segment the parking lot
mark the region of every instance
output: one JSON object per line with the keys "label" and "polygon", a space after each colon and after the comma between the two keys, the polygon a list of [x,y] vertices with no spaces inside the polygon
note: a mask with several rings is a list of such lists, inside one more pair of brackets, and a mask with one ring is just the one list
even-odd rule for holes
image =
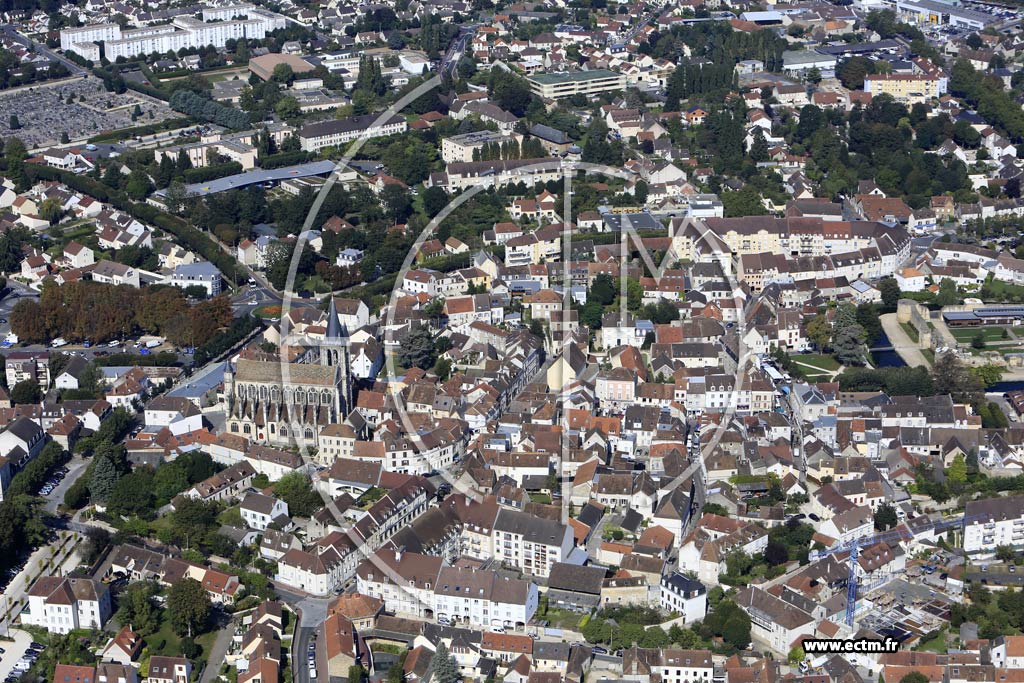
{"label": "parking lot", "polygon": [[24,633],[25,638],[17,639],[4,648],[5,652],[1,655],[3,664],[0,668],[0,672],[6,669],[5,683],[13,683],[20,680],[21,676],[34,665],[44,647],[42,643],[31,640],[30,634],[21,631],[15,633]]}
{"label": "parking lot", "polygon": [[[175,115],[165,103],[129,91],[119,95],[105,90],[101,81],[93,76],[50,86],[41,85],[0,96],[0,108],[5,114],[0,120],[0,137],[16,135],[31,149],[58,144],[60,132],[66,132],[72,141],[83,140],[104,131],[162,121]],[[10,115],[16,115],[21,128],[12,131],[9,124]],[[130,119],[136,104],[140,107],[142,115],[136,123]]]}
{"label": "parking lot", "polygon": [[5,635],[13,640],[9,642],[5,641],[0,644],[4,651],[0,656],[0,674],[5,680],[10,678],[15,668],[16,664],[25,652],[32,641],[32,637],[28,632],[18,629],[10,629]]}

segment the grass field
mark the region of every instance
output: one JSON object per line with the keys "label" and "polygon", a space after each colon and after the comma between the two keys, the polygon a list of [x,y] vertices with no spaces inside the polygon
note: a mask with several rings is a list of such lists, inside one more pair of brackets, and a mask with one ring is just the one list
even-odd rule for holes
{"label": "grass field", "polygon": [[968,344],[972,341],[979,331],[983,333],[986,343],[990,343],[1003,341],[1003,327],[992,326],[977,328],[951,328],[950,333],[958,342]]}
{"label": "grass field", "polygon": [[1024,286],[1004,282],[990,278],[986,282],[986,288],[997,298],[1008,300],[1017,300],[1024,299]]}
{"label": "grass field", "polygon": [[791,357],[794,361],[804,366],[809,366],[829,373],[834,372],[839,370],[841,366],[832,356],[821,354],[799,354]]}
{"label": "grass field", "polygon": [[909,323],[905,322],[898,323],[900,326],[910,339],[913,342],[917,343],[919,340],[919,335],[917,330],[915,326]]}

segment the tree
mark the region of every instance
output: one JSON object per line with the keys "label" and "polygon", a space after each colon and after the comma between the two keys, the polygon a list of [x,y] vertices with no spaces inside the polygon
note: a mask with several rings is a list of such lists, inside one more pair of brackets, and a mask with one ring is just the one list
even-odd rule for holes
{"label": "tree", "polygon": [[192,637],[194,633],[203,633],[208,623],[212,608],[210,596],[204,587],[196,579],[186,578],[171,586],[166,603],[169,617],[172,627],[178,635]]}
{"label": "tree", "polygon": [[774,540],[770,540],[768,543],[764,552],[764,558],[769,566],[776,566],[785,564],[789,560],[788,551],[786,546]]}
{"label": "tree", "polygon": [[954,401],[960,403],[974,403],[982,399],[984,388],[977,376],[970,372],[954,352],[946,352],[936,357],[931,374],[934,392],[939,395],[946,394],[951,395]]}
{"label": "tree", "polygon": [[826,316],[819,314],[813,317],[806,325],[806,333],[808,338],[815,346],[818,350],[823,350],[829,347],[829,343],[832,335],[832,327]]}
{"label": "tree", "polygon": [[425,189],[422,193],[421,197],[424,211],[429,218],[433,218],[439,214],[449,202],[450,200],[443,188],[435,185]]}
{"label": "tree", "polygon": [[986,348],[986,342],[985,333],[983,330],[979,330],[971,339],[971,344],[972,348],[980,350]]}
{"label": "tree", "polygon": [[289,95],[281,98],[275,105],[274,110],[277,115],[282,119],[289,120],[297,118],[301,115],[301,108],[297,99],[293,96]]}
{"label": "tree", "polygon": [[437,354],[435,346],[434,335],[428,327],[419,327],[408,335],[399,352],[399,361],[401,365],[407,368],[417,367],[426,370],[432,367],[436,361]]}
{"label": "tree", "polygon": [[448,380],[450,378],[452,370],[452,362],[446,358],[439,358],[433,368],[433,372],[438,376],[439,380],[443,382]]}
{"label": "tree", "polygon": [[767,161],[769,157],[769,148],[761,127],[754,128],[752,141],[748,152],[751,160],[757,163]]}
{"label": "tree", "polygon": [[52,225],[56,225],[60,220],[64,213],[63,205],[56,197],[49,197],[42,201],[39,207],[39,213],[40,217],[47,221]]}
{"label": "tree", "polygon": [[751,621],[748,615],[741,610],[737,610],[725,623],[722,634],[723,640],[737,650],[744,650],[749,646],[750,642]]}
{"label": "tree", "polygon": [[752,185],[747,185],[738,191],[727,190],[722,193],[722,201],[726,217],[737,217],[768,214],[768,212],[757,189]]}
{"label": "tree", "polygon": [[805,77],[808,82],[814,84],[819,83],[822,79],[822,75],[818,67],[813,67],[809,69]]}
{"label": "tree", "polygon": [[24,405],[38,404],[42,398],[42,391],[38,383],[30,378],[19,382],[10,390],[10,399],[13,404]]}
{"label": "tree", "polygon": [[294,71],[290,65],[283,63],[275,65],[272,74],[272,80],[275,82],[287,85],[291,84],[295,77]]}
{"label": "tree", "polygon": [[106,502],[113,490],[121,473],[113,455],[105,453],[96,455],[93,465],[89,485],[90,498],[95,502]]}
{"label": "tree", "polygon": [[836,360],[845,365],[864,365],[866,361],[866,356],[864,343],[865,331],[857,322],[847,326],[839,327],[833,332],[832,347]]}
{"label": "tree", "polygon": [[290,514],[302,517],[309,517],[323,506],[323,500],[312,486],[308,477],[302,472],[292,472],[281,478],[274,486],[274,496],[288,504]]}
{"label": "tree", "polygon": [[853,90],[859,90],[863,88],[865,76],[873,72],[874,66],[872,61],[863,57],[853,57],[844,62],[839,71],[839,77],[844,87]]}
{"label": "tree", "polygon": [[588,302],[592,299],[604,306],[611,304],[616,298],[618,294],[614,280],[606,273],[599,273],[593,280],[590,291],[588,295]]}
{"label": "tree", "polygon": [[430,683],[453,683],[462,679],[461,672],[457,663],[451,655],[447,647],[444,642],[440,642],[437,646],[430,665],[430,675],[429,679]]}
{"label": "tree", "polygon": [[153,487],[154,477],[152,469],[148,467],[141,467],[118,479],[112,488],[106,502],[107,509],[112,514],[127,517],[133,515],[141,515],[154,512],[154,498]]}
{"label": "tree", "polygon": [[891,504],[886,503],[880,506],[874,513],[874,526],[876,530],[883,531],[896,526],[898,521],[895,509]]}
{"label": "tree", "polygon": [[363,683],[367,680],[366,671],[360,664],[354,664],[348,668],[347,677],[348,683]]}
{"label": "tree", "polygon": [[995,554],[996,558],[1005,563],[1011,562],[1016,558],[1016,553],[1013,547],[1008,545],[1000,545],[996,547]]}
{"label": "tree", "polygon": [[608,139],[608,128],[603,118],[595,117],[588,127],[584,136],[582,152],[582,160],[590,163],[612,165],[618,165],[622,163],[622,149],[613,145]]}
{"label": "tree", "polygon": [[16,114],[11,114],[9,120],[9,126],[11,130],[16,130],[22,128],[18,118]]}
{"label": "tree", "polygon": [[957,291],[956,285],[950,278],[943,278],[939,284],[939,290],[935,300],[939,306],[945,306],[959,304],[961,300]]}
{"label": "tree", "polygon": [[950,483],[957,484],[964,484],[967,480],[967,467],[965,458],[962,453],[958,453],[953,460],[948,468],[946,473]]}
{"label": "tree", "polygon": [[125,190],[131,199],[138,201],[144,200],[152,189],[152,183],[148,175],[142,169],[136,169],[131,172],[125,186]]}
{"label": "tree", "polygon": [[787,659],[790,664],[795,666],[806,659],[806,652],[800,647],[798,646],[793,648],[789,651]]}
{"label": "tree", "polygon": [[929,683],[929,678],[924,674],[918,671],[914,671],[905,675],[900,679],[900,683]]}
{"label": "tree", "polygon": [[878,288],[880,292],[883,305],[887,308],[895,308],[902,294],[895,278],[887,277],[879,281]]}
{"label": "tree", "polygon": [[157,594],[157,587],[151,582],[135,582],[128,585],[119,597],[118,604],[117,618],[120,623],[131,624],[133,630],[145,636],[155,632],[159,625],[158,611],[151,598]]}

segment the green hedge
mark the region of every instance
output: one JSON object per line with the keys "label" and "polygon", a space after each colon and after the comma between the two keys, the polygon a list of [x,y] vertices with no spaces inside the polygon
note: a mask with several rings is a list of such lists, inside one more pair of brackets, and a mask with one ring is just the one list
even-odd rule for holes
{"label": "green hedge", "polygon": [[207,182],[216,179],[228,176],[242,173],[244,169],[240,163],[235,161],[231,161],[226,163],[190,169],[185,170],[184,175],[186,182],[191,184]]}
{"label": "green hedge", "polygon": [[271,155],[261,159],[259,162],[259,166],[264,169],[272,169],[305,163],[312,160],[316,157],[315,153],[303,151],[295,151],[293,152],[284,152]]}
{"label": "green hedge", "polygon": [[112,131],[99,134],[88,139],[90,143],[95,143],[116,141],[139,136],[150,135],[159,132],[193,125],[193,121],[189,118],[185,117],[168,119],[160,123],[150,124]]}

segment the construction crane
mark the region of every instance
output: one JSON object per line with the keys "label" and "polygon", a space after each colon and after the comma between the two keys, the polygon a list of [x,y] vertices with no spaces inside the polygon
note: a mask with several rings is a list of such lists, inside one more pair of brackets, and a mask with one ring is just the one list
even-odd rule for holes
{"label": "construction crane", "polygon": [[[888,531],[861,536],[849,540],[825,550],[812,553],[812,559],[817,560],[832,555],[849,552],[849,569],[847,583],[847,600],[845,622],[848,626],[853,627],[855,618],[858,585],[857,572],[857,565],[860,549],[880,543],[903,539],[909,532],[904,523],[897,527]],[[967,523],[976,519],[990,519],[990,515],[974,515],[970,517],[963,515],[952,519],[939,519],[931,522],[928,526],[933,529],[947,530],[951,528],[963,528]]]}

